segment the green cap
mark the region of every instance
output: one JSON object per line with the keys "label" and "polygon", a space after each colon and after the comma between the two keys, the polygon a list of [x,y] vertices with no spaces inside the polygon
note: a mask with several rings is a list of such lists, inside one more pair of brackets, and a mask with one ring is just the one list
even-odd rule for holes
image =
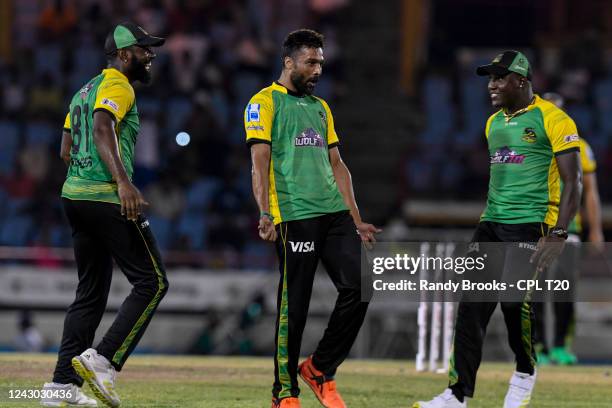
{"label": "green cap", "polygon": [[119,49],[125,48],[134,45],[153,47],[161,46],[165,42],[164,38],[152,36],[141,27],[131,22],[126,22],[118,25],[115,28],[107,37],[105,44],[105,52],[108,54],[112,54]]}
{"label": "green cap", "polygon": [[477,67],[477,75],[481,76],[494,75],[505,75],[511,72],[516,73],[530,80],[531,78],[531,68],[528,60],[524,54],[518,51],[510,50],[497,55],[490,64]]}

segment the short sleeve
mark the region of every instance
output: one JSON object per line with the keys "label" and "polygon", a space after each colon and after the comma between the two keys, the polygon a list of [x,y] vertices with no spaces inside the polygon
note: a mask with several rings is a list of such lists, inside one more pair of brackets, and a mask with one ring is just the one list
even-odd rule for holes
{"label": "short sleeve", "polygon": [[63,128],[64,131],[69,132],[71,131],[71,125],[70,116],[70,112],[68,112],[66,116]]}
{"label": "short sleeve", "polygon": [[134,92],[131,86],[126,81],[112,80],[103,82],[98,90],[94,107],[93,112],[101,109],[106,110],[114,116],[117,122],[121,121],[134,104],[135,98]]}
{"label": "short sleeve", "polygon": [[246,135],[246,141],[248,146],[258,143],[264,143],[271,144],[271,134],[274,112],[273,103],[271,95],[264,93],[258,93],[250,100],[245,110],[244,120],[244,124]]}
{"label": "short sleeve", "polygon": [[581,138],[580,141],[580,154],[581,162],[583,173],[592,173],[596,171],[596,162],[594,154],[590,146],[585,140]]}
{"label": "short sleeve", "polygon": [[566,113],[559,109],[556,109],[548,115],[544,122],[547,134],[554,154],[557,155],[573,151],[579,151],[580,144],[578,132],[574,122]]}
{"label": "short sleeve", "polygon": [[328,148],[334,147],[340,144],[338,136],[335,130],[333,116],[329,107],[327,103],[323,99],[319,99],[322,104],[324,108],[324,113],[327,126],[327,140]]}

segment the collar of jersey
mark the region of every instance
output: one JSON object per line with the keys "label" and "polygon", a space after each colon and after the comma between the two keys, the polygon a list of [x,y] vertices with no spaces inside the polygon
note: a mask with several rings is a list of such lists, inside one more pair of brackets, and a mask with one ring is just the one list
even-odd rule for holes
{"label": "collar of jersey", "polygon": [[536,94],[534,94],[534,96],[530,104],[524,108],[521,109],[511,114],[507,114],[502,108],[502,113],[504,116],[506,122],[508,122],[512,119],[535,108],[541,100],[541,98]]}
{"label": "collar of jersey", "polygon": [[301,94],[290,90],[276,81],[272,84],[276,89],[289,95],[295,97],[302,98],[306,96],[305,94]]}
{"label": "collar of jersey", "polygon": [[111,67],[103,70],[103,73],[108,75],[111,76],[117,77],[123,79],[127,82],[129,82],[128,78],[122,73],[120,71],[113,67]]}

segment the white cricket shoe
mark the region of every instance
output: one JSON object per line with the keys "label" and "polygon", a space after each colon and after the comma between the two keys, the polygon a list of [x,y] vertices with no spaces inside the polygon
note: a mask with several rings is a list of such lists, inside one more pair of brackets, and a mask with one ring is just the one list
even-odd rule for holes
{"label": "white cricket shoe", "polygon": [[68,406],[89,407],[97,407],[98,405],[96,400],[91,398],[84,394],[80,387],[79,387],[74,384],[61,384],[60,383],[44,383],[42,394],[43,397],[40,402],[42,406],[49,407],[64,407]]}
{"label": "white cricket shoe", "polygon": [[526,373],[515,372],[511,378],[509,384],[509,388],[504,401],[504,408],[528,408],[530,402],[532,393],[536,380],[536,373],[535,370],[533,376]]}
{"label": "white cricket shoe", "polygon": [[120,399],[115,390],[115,382],[116,372],[114,368],[106,358],[98,354],[95,349],[89,348],[80,355],[72,358],[72,365],[75,370],[89,385],[96,397],[103,403],[112,408],[120,407]]}
{"label": "white cricket shoe", "polygon": [[467,402],[460,402],[453,394],[451,389],[447,388],[443,393],[435,397],[431,400],[426,402],[425,401],[421,401],[414,403],[413,408],[467,408]]}

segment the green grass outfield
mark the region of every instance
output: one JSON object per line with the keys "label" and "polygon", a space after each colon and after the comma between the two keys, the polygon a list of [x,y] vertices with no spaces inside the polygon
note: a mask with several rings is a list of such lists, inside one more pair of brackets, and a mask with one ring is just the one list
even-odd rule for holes
{"label": "green grass outfield", "polygon": [[[269,407],[273,365],[272,358],[140,356],[132,356],[118,378],[117,388],[123,402],[122,407],[163,407],[250,408]],[[433,374],[417,374],[411,361],[350,360],[340,368],[337,377],[338,387],[350,408],[394,408],[409,407],[417,399],[427,399],[443,390],[446,384],[446,376]],[[547,367],[541,368],[531,408],[598,408],[612,408],[612,366],[579,366],[570,368]],[[56,355],[0,354],[0,407],[39,407],[38,401],[12,403],[8,399],[8,389],[36,389],[51,378]],[[483,363],[479,374],[476,398],[468,403],[470,408],[501,408],[512,368],[510,364]],[[320,407],[309,388],[302,384],[302,407],[307,408]]]}

